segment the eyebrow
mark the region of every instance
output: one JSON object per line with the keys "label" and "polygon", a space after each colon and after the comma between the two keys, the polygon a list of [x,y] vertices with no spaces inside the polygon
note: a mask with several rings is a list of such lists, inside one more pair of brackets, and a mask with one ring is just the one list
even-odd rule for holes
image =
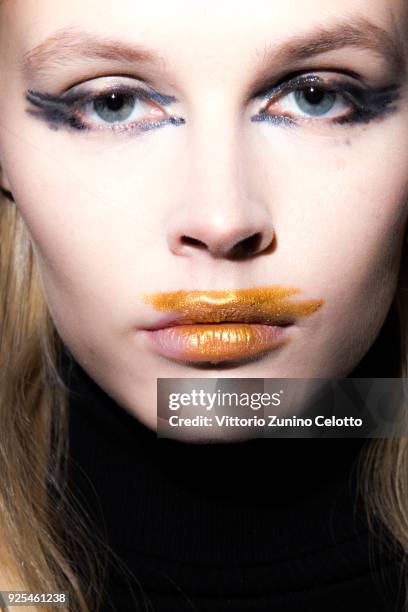
{"label": "eyebrow", "polygon": [[57,31],[24,55],[20,63],[24,76],[31,76],[35,74],[41,76],[56,68],[60,68],[64,64],[79,59],[101,60],[131,63],[144,63],[153,66],[165,65],[164,57],[142,45],[136,44],[131,45],[118,41],[88,33],[72,27]]}
{"label": "eyebrow", "polygon": [[[349,47],[370,50],[386,60],[392,70],[398,74],[406,71],[406,52],[401,38],[396,30],[391,33],[364,18],[359,18],[336,23],[327,27],[320,27],[308,33],[294,35],[288,42],[281,45],[265,45],[262,60],[263,65],[276,64],[277,56],[280,63],[294,63],[326,53]],[[142,45],[130,44],[98,36],[71,27],[57,31],[30,51],[24,54],[21,63],[23,73],[27,76],[47,74],[50,69],[59,68],[68,62],[82,58],[93,60],[100,59],[110,61],[147,64],[152,67],[165,66],[165,60],[160,54]]]}
{"label": "eyebrow", "polygon": [[386,61],[392,72],[402,76],[406,69],[406,49],[396,26],[391,33],[366,19],[360,17],[338,22],[327,27],[321,26],[310,33],[294,35],[291,40],[278,48],[274,45],[266,45],[263,52],[262,63],[266,65],[276,62],[277,54],[282,63],[296,63],[316,56],[350,47],[373,52]]}

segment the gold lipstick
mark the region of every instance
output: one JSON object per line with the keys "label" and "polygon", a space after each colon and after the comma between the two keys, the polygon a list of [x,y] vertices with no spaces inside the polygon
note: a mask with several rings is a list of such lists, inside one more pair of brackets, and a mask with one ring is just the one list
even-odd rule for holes
{"label": "gold lipstick", "polygon": [[183,290],[148,294],[144,294],[143,299],[157,310],[169,313],[161,328],[153,329],[149,332],[156,349],[165,356],[173,358],[194,361],[209,361],[213,362],[254,357],[283,345],[288,341],[287,326],[293,324],[297,318],[309,316],[318,310],[325,302],[320,299],[311,299],[291,302],[288,298],[301,292],[297,288],[261,287],[255,288],[220,291]]}

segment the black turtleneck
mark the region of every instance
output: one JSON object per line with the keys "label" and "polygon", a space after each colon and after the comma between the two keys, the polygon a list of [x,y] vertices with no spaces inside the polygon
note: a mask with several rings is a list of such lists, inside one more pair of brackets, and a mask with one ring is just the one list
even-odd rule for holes
{"label": "black turtleneck", "polygon": [[356,487],[356,461],[367,439],[258,439],[245,442],[196,444],[160,438],[117,404],[94,382],[76,362],[72,362],[72,369],[68,376],[70,390],[70,465],[69,480],[71,489],[91,516],[94,527],[127,567],[127,579],[112,556],[106,581],[103,612],[129,612],[135,610],[181,612],[187,611],[224,612],[388,612],[402,610],[402,593],[397,602],[398,564],[380,550],[378,538],[370,535]]}

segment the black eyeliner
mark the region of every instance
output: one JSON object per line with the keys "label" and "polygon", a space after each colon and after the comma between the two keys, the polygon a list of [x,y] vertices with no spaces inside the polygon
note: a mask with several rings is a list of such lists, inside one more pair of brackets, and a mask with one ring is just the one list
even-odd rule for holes
{"label": "black eyeliner", "polygon": [[[343,96],[347,101],[354,105],[354,111],[347,116],[329,119],[333,123],[343,125],[347,124],[351,125],[357,123],[367,123],[373,120],[378,119],[397,110],[395,104],[400,97],[401,85],[395,85],[375,89],[354,85],[343,81],[328,82],[316,75],[302,75],[281,83],[257,96],[259,98],[272,100],[282,94],[291,92],[314,85],[318,86],[324,91],[336,93]],[[301,121],[310,119],[306,117],[297,120],[286,115],[274,115],[264,110],[252,117],[250,121],[268,121],[276,125],[293,126],[298,125]]]}
{"label": "black eyeliner", "polygon": [[[26,100],[32,104],[36,109],[28,108],[27,112],[32,115],[44,119],[50,123],[51,127],[66,126],[79,130],[95,131],[99,128],[90,127],[76,114],[87,104],[99,99],[103,99],[114,93],[132,96],[138,99],[149,100],[165,106],[178,101],[175,97],[161,94],[154,91],[148,91],[141,87],[117,86],[98,92],[87,90],[76,93],[68,92],[60,96],[28,90],[26,94]],[[116,131],[127,131],[131,129],[143,131],[164,125],[180,125],[186,123],[182,117],[169,117],[161,120],[146,122],[141,121],[137,124],[129,127],[124,126],[121,130],[119,126]],[[112,124],[113,132],[119,125],[121,124]]]}
{"label": "black eyeliner", "polygon": [[293,90],[297,87],[302,85],[306,85],[321,84],[324,82],[319,76],[312,74],[308,75],[299,75],[288,80],[280,82],[276,85],[267,89],[256,96],[259,99],[267,99],[275,97],[282,93],[289,92]]}
{"label": "black eyeliner", "polygon": [[345,92],[347,99],[355,104],[356,108],[350,115],[333,119],[335,123],[342,125],[353,123],[368,123],[375,119],[379,119],[398,110],[396,103],[400,98],[401,94],[401,86],[392,86],[370,90],[361,90],[357,87],[347,85],[341,88],[332,90],[338,93]]}
{"label": "black eyeliner", "polygon": [[56,129],[58,125],[68,126],[80,130],[85,129],[85,126],[81,120],[67,109],[66,105],[55,100],[45,99],[45,95],[29,91],[26,96],[27,101],[28,101],[37,108],[35,109],[29,108],[25,111],[31,115],[47,121],[52,128]]}
{"label": "black eyeliner", "polygon": [[90,90],[86,90],[78,92],[67,92],[59,96],[55,95],[28,90],[26,98],[32,101],[34,101],[71,107],[77,103],[83,104],[92,101],[96,98],[101,97],[106,97],[113,93],[124,95],[131,95],[153,101],[163,106],[167,106],[178,101],[174,96],[161,94],[153,90],[147,90],[141,87],[133,87],[125,85],[116,86],[109,87],[99,92]]}

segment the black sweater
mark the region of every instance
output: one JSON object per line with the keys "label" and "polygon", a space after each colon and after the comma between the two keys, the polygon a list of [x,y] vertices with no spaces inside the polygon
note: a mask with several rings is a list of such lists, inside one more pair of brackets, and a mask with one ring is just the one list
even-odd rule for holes
{"label": "black sweater", "polygon": [[402,592],[398,593],[398,564],[383,550],[377,537],[370,535],[356,487],[356,461],[367,439],[262,439],[224,444],[195,444],[160,438],[117,404],[74,362],[67,380],[71,389],[70,414],[70,488],[92,517],[92,524],[127,566],[128,578],[124,577],[117,561],[111,561],[106,581],[103,611],[129,612],[135,610],[237,612],[389,612],[402,610]]}

